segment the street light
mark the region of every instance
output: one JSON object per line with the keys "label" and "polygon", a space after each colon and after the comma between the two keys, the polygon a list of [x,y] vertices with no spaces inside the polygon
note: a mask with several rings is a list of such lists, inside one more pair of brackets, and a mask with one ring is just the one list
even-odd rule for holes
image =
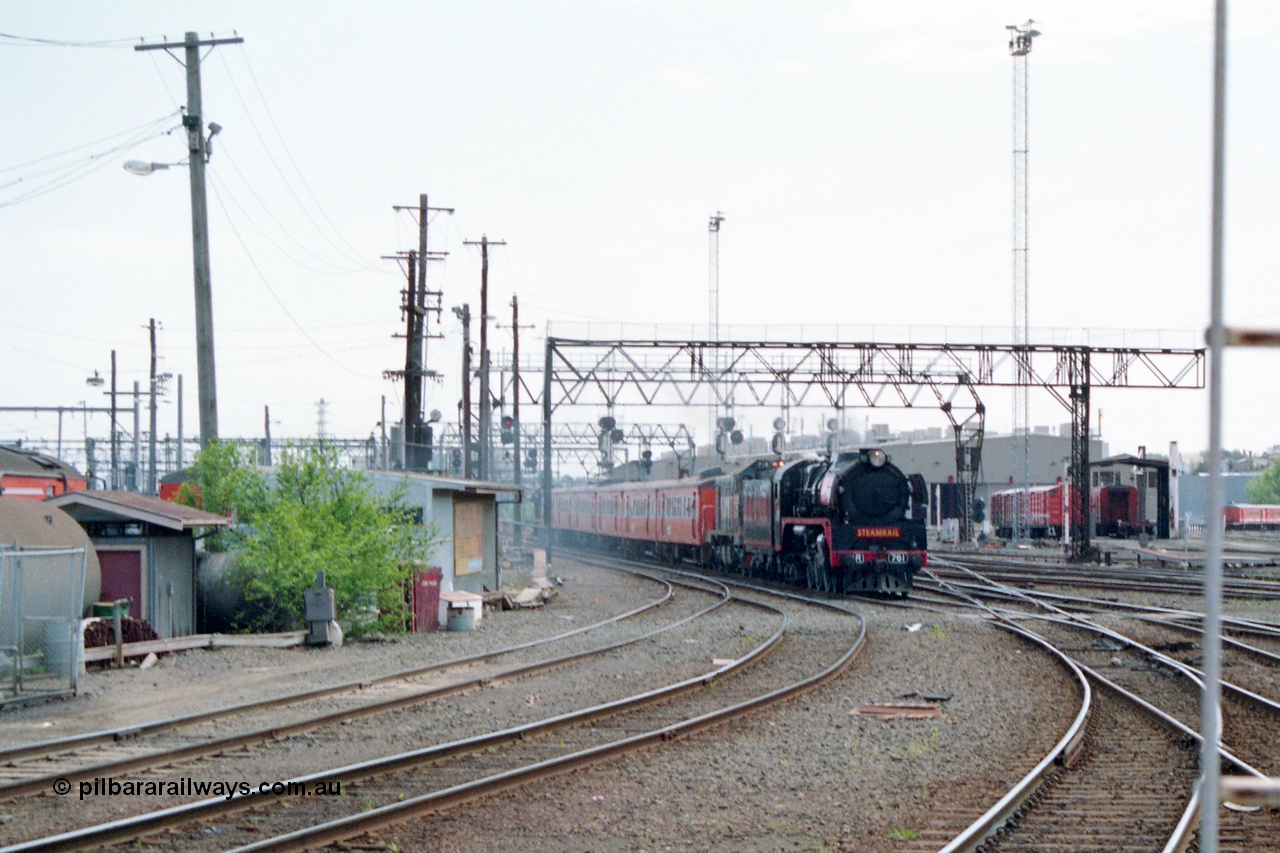
{"label": "street light", "polygon": [[[202,447],[217,438],[217,412],[207,205],[204,168],[209,156],[209,140],[222,129],[214,123],[209,124],[209,137],[205,136],[200,76],[200,48],[243,42],[241,37],[200,40],[196,32],[187,32],[182,42],[136,45],[135,50],[171,50],[181,47],[185,52],[185,61],[181,60],[187,73],[187,102],[182,122],[187,134],[192,222],[200,433]],[[134,173],[146,175],[156,170],[157,164],[141,164],[142,171],[129,170]]]}
{"label": "street light", "polygon": [[212,122],[207,140],[197,127],[192,128],[192,155],[187,161],[176,163],[163,163],[134,160],[126,161],[122,167],[130,173],[139,176],[147,176],[175,165],[190,166],[193,242],[193,256],[195,291],[200,432],[202,447],[217,436],[217,415],[210,265],[208,239],[208,220],[204,173],[204,167],[209,155],[208,142],[222,127]]}
{"label": "street light", "polygon": [[130,160],[123,163],[123,168],[132,174],[143,176],[149,175],[158,170],[165,170],[169,169],[171,165],[181,165],[177,164],[159,163],[146,161]]}
{"label": "street light", "polygon": [[[113,490],[118,487],[118,455],[117,432],[116,363],[116,352],[112,349],[111,356],[111,389],[109,393],[111,401],[111,426],[110,435],[111,467],[110,486]],[[92,376],[86,378],[86,385],[95,388],[101,388],[107,381],[100,375],[99,371],[95,369]]]}

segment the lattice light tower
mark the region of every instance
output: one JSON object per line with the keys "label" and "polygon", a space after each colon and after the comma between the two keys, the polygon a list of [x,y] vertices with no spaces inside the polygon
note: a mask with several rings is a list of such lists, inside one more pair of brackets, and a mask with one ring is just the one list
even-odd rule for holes
{"label": "lattice light tower", "polygon": [[[1034,20],[1020,25],[1008,25],[1010,54],[1013,60],[1013,163],[1014,193],[1013,242],[1013,342],[1016,348],[1029,345],[1028,264],[1028,56],[1032,48],[1032,40],[1041,33],[1033,28]],[[1025,359],[1018,359],[1016,382],[1013,392],[1014,404],[1013,414],[1015,486],[1024,493],[1015,503],[1014,539],[1025,542],[1029,534],[1025,490],[1029,487],[1030,455],[1030,410],[1029,402],[1031,379]]]}
{"label": "lattice light tower", "polygon": [[[709,299],[708,322],[711,340],[717,343],[721,340],[719,309],[719,236],[721,225],[725,218],[722,212],[718,211],[709,218],[708,228],[709,240]],[[720,374],[722,370],[720,352],[718,348],[713,348],[711,369],[713,378],[710,387],[709,438],[719,448],[718,438],[723,417],[728,417],[728,402],[721,394]]]}

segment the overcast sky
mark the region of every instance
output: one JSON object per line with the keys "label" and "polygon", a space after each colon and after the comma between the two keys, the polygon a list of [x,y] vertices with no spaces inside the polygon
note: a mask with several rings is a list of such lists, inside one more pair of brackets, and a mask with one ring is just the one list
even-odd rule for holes
{"label": "overcast sky", "polygon": [[[401,392],[381,371],[403,367],[398,266],[380,257],[416,247],[416,223],[392,205],[416,205],[420,193],[457,213],[433,219],[431,245],[451,254],[431,267],[431,286],[444,291],[443,339],[429,342],[429,366],[448,378],[428,391],[428,407],[456,414],[461,331],[449,307],[479,301],[479,253],[463,240],[506,240],[491,251],[491,311],[508,324],[511,293],[520,295],[525,351],[538,353],[548,323],[707,323],[708,216],[724,211],[720,243],[721,322],[727,325],[1009,326],[1012,315],[1012,68],[1005,25],[1033,19],[1041,32],[1030,59],[1030,312],[1033,341],[1047,329],[1160,329],[1197,343],[1208,321],[1212,38],[1211,0],[749,2],[745,0],[549,0],[545,2],[0,2],[0,360],[0,406],[103,405],[85,377],[107,372],[116,349],[121,388],[147,382],[147,319],[160,322],[161,371],[185,375],[187,435],[197,431],[189,192],[183,167],[138,178],[120,168],[126,159],[177,162],[186,154],[178,109],[185,102],[184,69],[162,51],[134,52],[137,41],[179,40],[187,29],[246,42],[214,49],[202,63],[205,120],[221,124],[208,174],[220,424],[223,436],[261,436],[264,406],[270,406],[274,435],[314,435],[322,397],[328,434],[356,437],[374,432],[383,395],[396,421]],[[1226,268],[1229,323],[1279,327],[1280,137],[1280,6],[1255,0],[1231,3]],[[1208,436],[1205,392],[1094,392],[1110,450],[1203,448]],[[1229,353],[1225,444],[1257,451],[1280,442],[1277,353]],[[946,425],[939,412],[853,411],[851,418],[911,428]],[[52,419],[0,413],[0,439],[53,435]],[[1045,392],[1033,394],[1032,423],[1059,425],[1069,417]],[[1012,426],[1009,397],[986,392],[989,431]],[[672,412],[625,412],[620,421],[671,422]],[[175,405],[165,403],[159,433],[176,433]],[[510,347],[508,330],[490,330],[494,355]],[[556,417],[592,421],[604,411],[588,408]]]}

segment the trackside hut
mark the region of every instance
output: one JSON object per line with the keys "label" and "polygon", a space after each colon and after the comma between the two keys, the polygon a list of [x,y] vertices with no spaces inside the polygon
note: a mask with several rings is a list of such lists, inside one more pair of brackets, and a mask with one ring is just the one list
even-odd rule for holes
{"label": "trackside hut", "polygon": [[84,528],[98,553],[102,579],[100,600],[133,599],[130,616],[146,619],[161,637],[183,636],[196,632],[197,583],[196,532],[230,526],[228,518],[138,493],[119,491],[77,491],[50,499],[48,503],[65,511]]}
{"label": "trackside hut", "polygon": [[420,511],[420,521],[425,527],[434,525],[441,539],[434,553],[428,557],[428,566],[441,568],[442,573],[441,591],[458,590],[481,593],[484,588],[497,589],[500,584],[497,505],[522,502],[522,488],[511,484],[446,478],[416,473],[367,471],[375,493],[386,497],[399,490],[404,491],[404,504]]}

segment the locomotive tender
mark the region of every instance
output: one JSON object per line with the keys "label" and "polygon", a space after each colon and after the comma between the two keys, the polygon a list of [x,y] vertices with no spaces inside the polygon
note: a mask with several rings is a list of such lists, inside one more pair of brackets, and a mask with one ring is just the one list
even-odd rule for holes
{"label": "locomotive tender", "polygon": [[671,561],[688,561],[748,577],[770,579],[829,592],[870,592],[907,595],[916,571],[927,563],[927,489],[923,476],[903,474],[879,447],[827,457],[756,459],[735,473],[674,481],[610,484],[563,489],[553,492],[552,524],[560,541],[637,554],[647,553]]}

